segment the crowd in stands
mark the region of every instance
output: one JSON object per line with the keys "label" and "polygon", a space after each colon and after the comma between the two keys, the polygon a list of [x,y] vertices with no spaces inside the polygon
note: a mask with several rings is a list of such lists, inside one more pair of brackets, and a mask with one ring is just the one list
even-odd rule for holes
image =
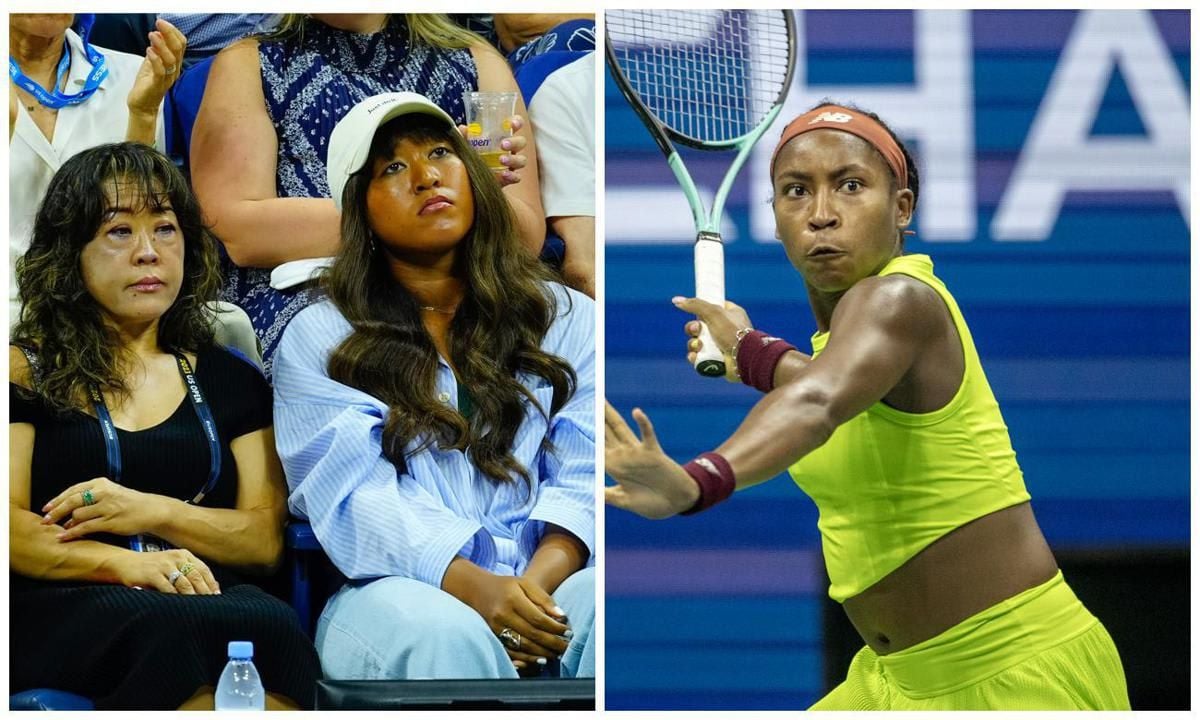
{"label": "crowd in stands", "polygon": [[[12,692],[46,686],[86,696],[100,709],[210,707],[229,640],[253,640],[270,708],[312,707],[316,679],[500,678],[538,675],[595,676],[591,632],[594,598],[594,22],[590,16],[302,15],[10,15],[10,635]],[[278,588],[287,522],[306,522],[344,581],[326,603],[311,639]],[[464,91],[520,90],[500,171],[490,170],[465,140]]]}

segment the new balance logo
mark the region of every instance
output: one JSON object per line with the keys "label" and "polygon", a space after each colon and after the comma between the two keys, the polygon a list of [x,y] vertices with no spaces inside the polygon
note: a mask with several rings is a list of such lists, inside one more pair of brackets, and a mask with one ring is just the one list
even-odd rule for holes
{"label": "new balance logo", "polygon": [[853,116],[845,113],[835,112],[823,112],[807,124],[815,124],[821,122],[847,123],[853,120]]}

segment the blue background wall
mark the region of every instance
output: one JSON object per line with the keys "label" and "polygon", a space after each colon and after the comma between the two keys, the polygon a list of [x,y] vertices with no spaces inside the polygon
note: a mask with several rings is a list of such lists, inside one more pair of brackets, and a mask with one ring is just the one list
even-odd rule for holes
{"label": "blue background wall", "polygon": [[[1073,31],[1083,26],[1077,12],[969,12],[969,92],[975,234],[936,242],[922,240],[921,205],[909,251],[929,254],[963,308],[1009,427],[1042,528],[1056,550],[1188,546],[1189,540],[1189,227],[1171,187],[1130,191],[1121,181],[1138,167],[1097,167],[1114,189],[1069,193],[1048,234],[1010,243],[992,237],[992,224]],[[826,591],[813,504],[783,476],[700,516],[655,523],[611,509],[606,515],[606,704],[607,708],[794,708],[807,706],[822,694],[819,598]],[[691,227],[684,206],[658,204],[678,191],[659,154],[609,78],[606,83],[606,147],[609,235],[606,239],[607,398],[625,415],[636,405],[648,411],[668,452],[681,462],[715,446],[733,430],[757,397],[755,391],[696,376],[684,362],[683,315],[669,305],[671,295],[692,293],[690,233],[661,233],[664,213],[682,213],[681,227]],[[824,95],[854,101],[845,85],[905,89],[918,82],[917,43],[935,43],[913,12],[808,11],[801,17],[805,56],[789,117]],[[748,309],[755,324],[805,347],[813,326],[800,281],[775,242],[752,230],[751,204],[766,202],[770,188],[749,164],[728,208],[727,294]],[[1089,139],[1148,138],[1145,100],[1190,84],[1188,12],[1150,13],[1155,44],[1168,54],[1169,69],[1154,83],[1131,84],[1122,61],[1097,56],[1112,67],[1100,102],[1078,110],[1089,115]],[[716,187],[729,156],[688,153],[687,161],[701,187]],[[1181,147],[1185,178],[1188,137],[1170,139]],[[914,142],[924,182],[930,168]],[[646,198],[637,214],[628,210],[638,197]],[[767,133],[772,146],[781,124]]]}

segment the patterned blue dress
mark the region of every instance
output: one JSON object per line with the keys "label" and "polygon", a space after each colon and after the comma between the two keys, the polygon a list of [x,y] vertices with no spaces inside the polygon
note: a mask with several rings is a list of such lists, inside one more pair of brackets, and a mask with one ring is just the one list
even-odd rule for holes
{"label": "patterned blue dress", "polygon": [[[355,104],[374,94],[411,90],[425,95],[447,111],[458,123],[466,122],[462,93],[477,88],[477,72],[471,51],[464,49],[449,50],[411,43],[403,15],[394,14],[382,31],[367,35],[338,30],[313,19],[307,19],[300,37],[259,43],[259,55],[266,106],[278,137],[276,189],[278,197],[330,197],[326,171],[328,140],[336,124]],[[312,288],[278,291],[269,287],[270,269],[238,268],[226,258],[222,261],[225,278],[224,299],[242,307],[249,315],[262,345],[266,373],[271,376],[275,350],[288,321],[316,297]]]}

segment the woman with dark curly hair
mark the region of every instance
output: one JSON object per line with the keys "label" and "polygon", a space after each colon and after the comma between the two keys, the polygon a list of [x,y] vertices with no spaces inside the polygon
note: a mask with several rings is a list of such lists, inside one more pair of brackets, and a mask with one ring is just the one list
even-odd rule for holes
{"label": "woman with dark curly hair", "polygon": [[326,674],[335,678],[508,677],[539,671],[560,657],[562,675],[594,676],[592,643],[594,530],[593,307],[591,299],[553,283],[533,257],[521,251],[510,208],[496,178],[460,135],[449,115],[422,95],[396,92],[365,99],[344,117],[330,136],[329,184],[342,215],[342,250],[323,281],[329,298],[304,310],[288,325],[277,356],[275,376],[278,446],[292,491],[291,509],[309,518],[322,547],[350,581],[328,602],[315,638]]}
{"label": "woman with dark curly hair", "polygon": [[273,449],[270,390],[257,368],[213,343],[213,318],[207,304],[217,296],[219,280],[214,243],[183,177],[168,159],[143,144],[125,143],[93,147],[68,160],[53,178],[36,219],[31,246],[16,267],[22,310],[10,347],[10,564],[12,575],[10,645],[12,690],[46,686],[90,696],[100,709],[210,707],[230,640],[251,640],[270,706],[285,708],[311,703],[319,670],[315,654],[290,608],[240,576],[269,573],[280,563],[286,506],[283,476]]}

